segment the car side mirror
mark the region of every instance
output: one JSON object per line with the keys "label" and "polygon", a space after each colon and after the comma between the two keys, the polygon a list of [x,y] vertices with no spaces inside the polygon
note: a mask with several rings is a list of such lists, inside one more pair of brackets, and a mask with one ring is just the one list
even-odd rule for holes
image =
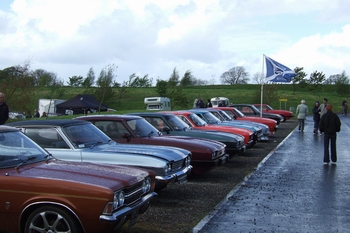
{"label": "car side mirror", "polygon": [[170,134],[170,128],[168,127],[164,127],[162,130],[162,131],[168,133],[166,134]]}
{"label": "car side mirror", "polygon": [[123,133],[122,135],[122,139],[123,138],[127,139],[127,142],[130,142],[131,140],[131,135],[127,133]]}

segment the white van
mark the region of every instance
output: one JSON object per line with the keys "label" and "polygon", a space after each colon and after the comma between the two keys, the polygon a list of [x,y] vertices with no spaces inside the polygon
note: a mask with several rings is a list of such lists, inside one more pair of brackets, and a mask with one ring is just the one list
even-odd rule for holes
{"label": "white van", "polygon": [[222,106],[229,106],[230,104],[229,99],[225,97],[213,97],[215,98],[211,98],[211,102],[213,107],[218,107],[220,103],[224,105]]}
{"label": "white van", "polygon": [[144,103],[147,104],[146,110],[171,110],[170,99],[166,97],[147,97],[144,99]]}

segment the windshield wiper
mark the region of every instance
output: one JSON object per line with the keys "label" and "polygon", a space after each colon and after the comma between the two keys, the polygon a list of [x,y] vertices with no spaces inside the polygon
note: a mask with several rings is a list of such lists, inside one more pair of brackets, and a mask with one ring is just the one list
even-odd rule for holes
{"label": "windshield wiper", "polygon": [[29,161],[37,158],[37,156],[31,156],[27,157],[25,159],[21,159],[22,161],[14,168],[17,169],[21,166]]}
{"label": "windshield wiper", "polygon": [[148,138],[150,138],[154,133],[152,130],[148,135]]}
{"label": "windshield wiper", "polygon": [[44,157],[45,159],[46,157],[46,161],[52,159],[50,158],[54,158],[54,157],[51,153],[47,153],[49,154]]}
{"label": "windshield wiper", "polygon": [[94,143],[90,146],[90,150],[91,149],[95,146],[99,144],[103,144],[105,142],[98,141]]}

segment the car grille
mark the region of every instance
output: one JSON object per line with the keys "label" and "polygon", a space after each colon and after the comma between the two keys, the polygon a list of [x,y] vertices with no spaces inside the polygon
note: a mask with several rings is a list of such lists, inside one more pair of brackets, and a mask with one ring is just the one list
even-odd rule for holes
{"label": "car grille", "polygon": [[174,171],[182,169],[184,165],[184,160],[178,160],[180,161],[176,161],[171,164],[172,165],[172,169],[173,171],[176,170]]}
{"label": "car grille", "polygon": [[140,199],[144,194],[142,190],[142,186],[143,182],[140,182],[135,185],[131,187],[124,189],[125,197],[125,205],[130,205],[134,203]]}

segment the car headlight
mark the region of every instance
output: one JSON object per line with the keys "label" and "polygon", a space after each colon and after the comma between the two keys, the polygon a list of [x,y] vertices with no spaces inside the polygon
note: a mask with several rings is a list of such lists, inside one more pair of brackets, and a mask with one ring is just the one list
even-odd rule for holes
{"label": "car headlight", "polygon": [[143,181],[142,189],[143,193],[146,193],[150,191],[151,187],[151,180],[149,177],[147,178]]}
{"label": "car headlight", "polygon": [[185,165],[186,167],[190,165],[191,161],[191,157],[189,156],[187,157],[186,157],[185,161]]}
{"label": "car headlight", "polygon": [[116,192],[114,196],[113,207],[113,209],[116,209],[121,206],[124,205],[125,197],[124,192],[122,191],[118,191],[120,192]]}
{"label": "car headlight", "polygon": [[124,205],[125,197],[125,195],[123,191],[117,191],[119,192],[115,192],[113,197],[113,201],[107,203],[103,211],[103,214],[111,214],[118,208]]}
{"label": "car headlight", "polygon": [[165,169],[165,173],[167,173],[171,172],[172,168],[171,170],[171,164],[169,163],[167,163]]}

